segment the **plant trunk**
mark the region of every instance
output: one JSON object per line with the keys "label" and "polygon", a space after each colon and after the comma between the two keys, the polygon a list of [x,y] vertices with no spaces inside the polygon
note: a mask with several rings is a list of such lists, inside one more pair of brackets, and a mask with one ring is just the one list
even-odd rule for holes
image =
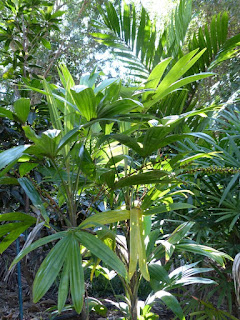
{"label": "plant trunk", "polygon": [[131,320],[137,320],[138,316],[137,311],[138,298],[137,297],[133,295],[131,301],[131,306],[130,310]]}
{"label": "plant trunk", "polygon": [[87,308],[88,306],[85,302],[84,300],[83,305],[83,307],[81,312],[79,316],[79,320],[89,320],[89,316]]}
{"label": "plant trunk", "polygon": [[129,290],[130,289],[129,293],[130,307],[130,320],[137,320],[138,316],[138,294],[139,278],[137,273],[136,271],[131,279],[130,284]]}

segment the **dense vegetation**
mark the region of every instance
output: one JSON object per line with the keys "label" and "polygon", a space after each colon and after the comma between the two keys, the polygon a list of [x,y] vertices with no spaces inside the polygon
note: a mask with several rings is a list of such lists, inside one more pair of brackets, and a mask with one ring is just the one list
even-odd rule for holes
{"label": "dense vegetation", "polygon": [[[160,318],[150,310],[154,304],[160,301],[173,312],[176,319],[237,319],[239,294],[239,258],[235,258],[233,275],[231,270],[234,257],[240,252],[239,203],[240,152],[239,145],[240,118],[239,113],[239,37],[236,11],[210,3],[217,11],[210,17],[208,5],[202,1],[180,0],[162,29],[157,19],[151,21],[147,8],[119,1],[91,1],[78,1],[6,0],[0,2],[2,13],[0,24],[1,97],[0,116],[1,147],[0,154],[0,222],[0,254],[4,253],[15,240],[24,233],[28,235],[24,246],[10,266],[12,268],[29,253],[39,248],[45,248],[46,256],[33,279],[33,301],[38,302],[53,285],[58,287],[56,310],[58,314],[73,308],[84,320],[89,319],[92,309],[102,316],[106,316],[106,308],[99,299],[89,297],[84,281],[104,277],[110,281],[117,276],[122,286],[121,299],[116,295],[114,303],[122,313],[121,319],[141,320]],[[113,72],[124,74],[123,79],[112,77],[113,70],[97,58],[105,55],[119,67]],[[140,294],[141,287],[145,286],[147,295]]]}

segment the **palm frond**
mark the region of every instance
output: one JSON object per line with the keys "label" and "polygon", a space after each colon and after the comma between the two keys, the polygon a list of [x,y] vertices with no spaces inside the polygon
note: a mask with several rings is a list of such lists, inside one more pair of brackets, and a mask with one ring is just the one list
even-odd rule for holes
{"label": "palm frond", "polygon": [[178,55],[179,49],[184,40],[192,15],[192,0],[181,0],[171,17],[170,21],[159,38],[160,33],[157,29],[156,21],[151,20],[146,10],[142,7],[140,13],[136,12],[136,7],[132,4],[127,5],[124,1],[116,10],[110,1],[105,4],[106,9],[105,11],[99,6],[98,8],[103,22],[93,21],[93,25],[101,32],[91,33],[95,40],[113,49],[115,53],[122,62],[133,67],[135,71],[139,72],[147,77],[149,72],[163,59],[170,56],[174,58]]}

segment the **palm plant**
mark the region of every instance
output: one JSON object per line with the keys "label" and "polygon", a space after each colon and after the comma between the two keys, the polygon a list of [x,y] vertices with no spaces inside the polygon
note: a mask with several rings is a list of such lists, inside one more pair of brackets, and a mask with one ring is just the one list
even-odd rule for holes
{"label": "palm plant", "polygon": [[[26,123],[29,110],[29,101],[19,100],[25,118],[20,117],[25,135],[30,143],[21,145],[0,153],[1,183],[11,183],[20,185],[33,204],[33,214],[29,215],[22,212],[14,212],[1,215],[1,221],[5,222],[0,227],[2,240],[0,247],[2,252],[27,228],[37,222],[24,248],[12,263],[15,264],[33,250],[50,242],[57,241],[41,265],[36,275],[33,286],[33,296],[35,303],[45,294],[59,274],[58,307],[59,313],[63,308],[70,288],[74,308],[85,320],[87,316],[84,304],[84,270],[93,262],[95,266],[101,261],[118,273],[124,285],[129,303],[130,319],[137,320],[137,294],[139,283],[143,276],[148,282],[150,278],[148,263],[154,259],[158,261],[164,247],[168,260],[175,249],[206,255],[223,265],[224,259],[231,257],[210,248],[198,245],[192,242],[181,242],[193,224],[182,225],[166,240],[159,242],[160,246],[153,255],[145,246],[145,239],[149,234],[151,248],[156,247],[156,236],[150,234],[151,215],[168,211],[193,207],[188,204],[176,204],[157,200],[161,190],[181,186],[182,181],[174,173],[173,169],[177,168],[180,159],[161,160],[161,156],[157,160],[151,157],[153,153],[169,144],[190,136],[209,139],[207,135],[200,133],[175,134],[175,128],[187,119],[209,111],[209,108],[184,114],[160,119],[152,127],[153,116],[142,112],[147,110],[165,96],[187,83],[212,75],[208,73],[180,79],[192,66],[203,53],[195,50],[180,59],[163,78],[163,73],[171,59],[167,59],[156,66],[150,75],[146,86],[137,91],[123,87],[120,81],[113,79],[104,80],[97,87],[95,83],[99,74],[95,72],[82,78],[77,87],[65,66],[60,66],[59,75],[63,87],[53,86],[43,79],[43,91],[36,87],[34,90],[46,95],[48,103],[52,128],[39,135]],[[176,298],[167,293],[167,286],[160,296],[182,320],[184,317]],[[32,243],[37,231],[45,225],[52,234]],[[118,238],[118,224],[125,237],[125,253],[120,249],[122,245]],[[92,194],[91,201],[85,209],[82,202],[84,192]],[[33,169],[41,174],[42,180],[39,185],[30,174]],[[100,213],[98,202],[105,202],[110,209]],[[89,259],[89,252],[98,259]],[[18,161],[24,162],[18,167]],[[105,224],[112,226],[109,230]],[[15,107],[16,115],[19,109]]]}
{"label": "palm plant", "polygon": [[[226,42],[226,15],[218,16],[211,25],[211,44],[206,30],[203,36],[207,49],[201,43],[203,34],[199,31],[199,51],[194,38],[192,45],[195,49],[184,55],[180,50],[190,19],[190,1],[181,1],[169,26],[166,30],[167,43],[162,36],[155,50],[156,26],[151,24],[146,12],[142,9],[139,32],[136,21],[135,7],[124,5],[123,15],[117,13],[111,4],[107,5],[107,16],[102,12],[106,26],[115,30],[114,43],[119,41],[118,36],[122,36],[120,48],[125,50],[121,55],[132,61],[132,51],[136,49],[138,57],[131,62],[132,70],[143,71],[146,82],[137,88],[126,88],[118,79],[107,79],[96,85],[99,73],[95,71],[81,78],[78,86],[64,65],[59,66],[60,86],[50,84],[44,78],[41,88],[30,88],[46,96],[52,128],[39,134],[36,126],[28,121],[30,106],[29,98],[16,101],[13,111],[0,108],[0,116],[19,123],[26,143],[0,153],[0,185],[19,185],[32,202],[32,213],[12,212],[0,215],[0,235],[1,239],[0,248],[1,253],[24,231],[35,224],[24,248],[14,261],[12,266],[33,250],[48,243],[53,243],[52,248],[38,270],[33,285],[33,295],[35,303],[43,296],[59,275],[58,312],[63,310],[70,289],[74,309],[86,320],[88,316],[85,304],[84,270],[91,265],[93,274],[100,262],[117,272],[124,286],[128,303],[130,319],[136,320],[138,316],[137,305],[139,284],[142,278],[152,283],[154,292],[151,298],[157,297],[162,299],[181,320],[185,317],[177,300],[168,290],[190,282],[211,283],[207,279],[186,277],[187,269],[191,274],[208,271],[191,265],[185,266],[168,275],[167,270],[159,261],[168,261],[175,252],[185,251],[206,256],[222,265],[229,256],[211,248],[197,244],[189,238],[189,231],[194,225],[190,222],[182,224],[167,237],[160,237],[156,230],[151,230],[151,216],[167,212],[194,208],[190,203],[173,203],[173,194],[182,194],[183,177],[181,166],[190,162],[181,155],[173,157],[171,145],[183,139],[195,137],[206,143],[213,139],[202,132],[189,132],[189,119],[195,119],[213,110],[213,106],[193,112],[193,106],[188,107],[188,113],[183,113],[185,103],[189,97],[182,88],[187,87],[190,93],[196,89],[191,84],[214,74],[204,72],[218,49],[223,50],[216,62],[221,62],[239,41],[238,37]],[[49,235],[32,243],[38,231],[45,226]],[[208,150],[199,155],[191,154],[194,161],[212,155]],[[144,47],[150,36],[151,47]],[[33,172],[38,172],[39,181],[35,180]],[[126,45],[132,47],[126,53]],[[179,129],[180,123],[185,130]],[[180,31],[175,34],[176,27]]]}
{"label": "palm plant", "polygon": [[[238,55],[238,46],[240,42],[240,34],[228,39],[228,14],[225,12],[212,17],[211,23],[201,27],[190,37],[186,36],[188,28],[192,19],[192,0],[181,0],[172,15],[170,21],[163,31],[158,30],[155,22],[151,21],[146,11],[143,6],[140,13],[136,12],[136,9],[133,3],[127,5],[124,1],[116,8],[109,2],[105,3],[106,11],[99,7],[99,11],[102,18],[102,22],[96,21],[92,21],[97,30],[92,36],[99,42],[112,49],[117,58],[130,68],[131,73],[135,76],[135,80],[140,79],[146,80],[153,69],[160,62],[169,57],[173,58],[170,65],[173,66],[186,52],[190,52],[197,48],[201,50],[206,49],[204,53],[198,60],[186,73],[190,77],[193,75],[213,69],[224,61]],[[180,114],[194,109],[198,101],[197,91],[200,81],[184,85],[184,90],[179,90],[170,94],[155,105],[151,110],[161,117],[172,114]],[[138,13],[140,18],[138,23]]]}

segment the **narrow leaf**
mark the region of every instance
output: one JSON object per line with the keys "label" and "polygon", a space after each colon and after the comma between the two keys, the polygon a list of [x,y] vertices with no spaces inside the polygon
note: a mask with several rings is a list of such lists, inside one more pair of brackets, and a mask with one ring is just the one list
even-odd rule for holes
{"label": "narrow leaf", "polygon": [[46,210],[43,204],[43,202],[39,194],[34,186],[28,178],[19,178],[18,181],[21,186],[25,192],[28,197],[29,197],[33,204],[41,213],[46,221],[47,222],[49,222],[49,218],[47,214]]}
{"label": "narrow leaf", "polygon": [[76,232],[75,234],[78,240],[93,254],[99,258],[110,267],[117,272],[123,277],[126,278],[126,270],[124,265],[121,261],[111,249],[100,240],[94,236],[86,232]]}
{"label": "narrow leaf", "polygon": [[103,224],[101,225],[113,223],[120,221],[128,220],[130,218],[130,214],[129,210],[110,210],[112,211],[100,212],[102,213],[97,213],[83,221],[79,226],[79,228],[89,228],[94,226],[97,224]]}
{"label": "narrow leaf", "polygon": [[68,258],[70,259],[70,287],[71,295],[74,307],[77,313],[80,314],[81,311],[83,306],[83,301],[85,289],[84,284],[84,276],[82,264],[82,257],[81,257],[79,244],[75,237],[71,235],[70,240],[71,238],[71,245],[70,245]]}
{"label": "narrow leaf", "polygon": [[66,257],[70,243],[70,237],[65,237],[59,241],[51,250],[46,257],[39,268],[34,280],[33,287],[33,299],[34,303],[38,302],[41,299],[51,286],[58,275],[62,267]]}
{"label": "narrow leaf", "polygon": [[0,170],[4,168],[6,166],[12,164],[20,158],[23,154],[26,149],[30,147],[30,145],[19,145],[21,146],[14,147],[0,153]]}

